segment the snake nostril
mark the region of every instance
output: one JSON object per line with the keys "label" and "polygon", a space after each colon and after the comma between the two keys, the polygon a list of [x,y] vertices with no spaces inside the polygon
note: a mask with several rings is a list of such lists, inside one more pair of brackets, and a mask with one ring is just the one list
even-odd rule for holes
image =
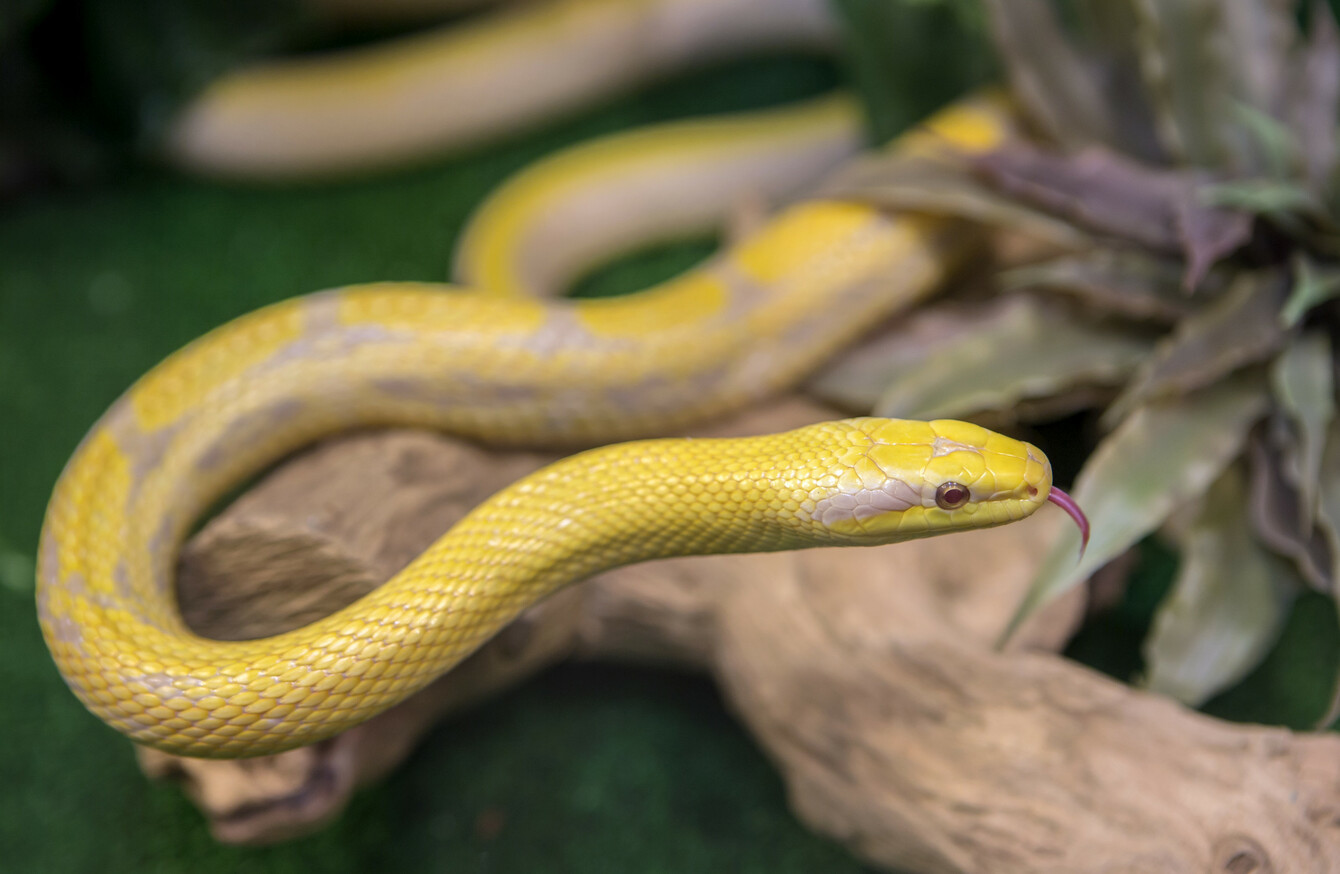
{"label": "snake nostril", "polygon": [[1027,492],[1029,497],[1035,497],[1038,493],[1038,489],[1031,484],[1027,486]]}

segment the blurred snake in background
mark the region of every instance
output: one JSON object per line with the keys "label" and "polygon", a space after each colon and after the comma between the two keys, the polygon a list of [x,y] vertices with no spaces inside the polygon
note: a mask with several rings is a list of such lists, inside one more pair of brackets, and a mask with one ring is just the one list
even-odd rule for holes
{"label": "blurred snake in background", "polygon": [[[410,282],[361,285],[296,298],[244,315],[171,355],[128,390],[87,434],[55,486],[39,546],[37,605],[44,637],[66,682],[96,716],[137,742],[186,756],[229,757],[272,753],[329,737],[395,704],[456,664],[529,605],[558,588],[611,567],[663,556],[876,544],[1007,523],[1051,500],[1083,524],[1082,513],[1052,484],[1049,463],[1037,448],[965,422],[853,419],[754,438],[637,440],[586,451],[543,469],[484,502],[405,569],[367,597],[312,625],[265,640],[223,642],[200,638],[185,628],[175,606],[173,573],[179,545],[200,515],[238,483],[304,444],[344,429],[393,425],[435,428],[495,445],[590,445],[671,433],[787,388],[882,319],[929,294],[966,247],[947,220],[890,214],[857,202],[807,200],[788,207],[696,269],[633,296],[599,300],[553,300],[543,297],[609,251],[704,221],[704,201],[724,207],[723,179],[777,192],[855,147],[855,108],[841,97],[709,124],[682,122],[574,148],[525,171],[490,198],[463,237],[456,268],[472,289]],[[901,139],[894,148],[981,150],[995,144],[1008,122],[1001,106],[980,99],[951,107]],[[612,193],[639,192],[637,216],[662,215],[663,222],[625,217],[608,237],[583,230],[588,215],[606,215]]]}
{"label": "blurred snake in background", "polygon": [[[317,13],[359,11],[365,16],[409,14],[425,7],[503,6],[454,24],[354,49],[258,63],[220,77],[187,106],[170,129],[166,150],[174,162],[196,172],[247,179],[325,176],[388,166],[481,144],[549,121],[678,72],[744,54],[790,50],[834,54],[841,37],[828,0],[546,0],[501,4],[494,0],[302,0]],[[845,123],[855,131],[854,115]]]}

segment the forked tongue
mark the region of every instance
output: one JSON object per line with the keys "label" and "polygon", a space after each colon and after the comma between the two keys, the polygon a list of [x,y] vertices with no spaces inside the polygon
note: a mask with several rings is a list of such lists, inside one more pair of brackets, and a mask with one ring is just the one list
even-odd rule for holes
{"label": "forked tongue", "polygon": [[1089,541],[1090,533],[1090,525],[1089,521],[1075,500],[1061,489],[1053,486],[1050,490],[1047,500],[1055,504],[1067,513],[1079,527],[1082,539],[1080,556],[1082,557]]}

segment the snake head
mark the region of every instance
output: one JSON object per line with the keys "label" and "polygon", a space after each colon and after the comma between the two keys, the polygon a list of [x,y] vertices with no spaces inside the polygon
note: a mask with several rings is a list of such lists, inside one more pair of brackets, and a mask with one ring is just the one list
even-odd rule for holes
{"label": "snake head", "polygon": [[889,542],[999,525],[1027,517],[1049,500],[1066,510],[1079,525],[1087,541],[1087,521],[1072,499],[1052,487],[1052,470],[1046,456],[1034,446],[969,423],[954,420],[916,421],[871,418],[848,420],[850,450],[839,455],[834,486],[813,505],[812,517],[847,542]]}

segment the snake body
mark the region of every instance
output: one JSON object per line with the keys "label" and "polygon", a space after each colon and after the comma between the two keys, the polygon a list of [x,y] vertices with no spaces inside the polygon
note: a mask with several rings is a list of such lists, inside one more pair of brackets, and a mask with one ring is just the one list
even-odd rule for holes
{"label": "snake body", "polygon": [[523,169],[492,191],[465,228],[453,264],[453,278],[460,284],[499,294],[555,298],[590,269],[637,246],[711,231],[743,201],[787,202],[795,199],[798,191],[858,152],[863,143],[861,112],[853,99],[841,93],[778,108],[666,123],[612,135],[564,149]]}
{"label": "snake body", "polygon": [[[610,300],[546,301],[399,282],[352,287],[285,301],[239,318],[172,355],[133,386],[90,431],[54,487],[39,548],[37,601],[41,628],[58,667],[75,694],[100,718],[135,741],[184,755],[223,757],[272,753],[333,735],[403,699],[457,662],[526,606],[556,588],[610,566],[666,555],[787,549],[826,544],[878,543],[1010,521],[1032,512],[1052,492],[1048,463],[1035,448],[964,423],[855,420],[751,439],[642,441],[592,450],[529,477],[489,500],[374,594],[311,626],[262,641],[226,642],[201,639],[182,626],[173,597],[173,566],[179,545],[195,519],[235,484],[297,447],[344,428],[393,424],[435,427],[495,444],[586,444],[671,432],[787,386],[884,315],[915,300],[938,280],[955,245],[949,225],[937,219],[893,216],[857,203],[822,201],[797,204],[704,266],[640,295]],[[993,106],[972,103],[943,112],[926,128],[961,149],[988,146],[1002,126]]]}
{"label": "snake body", "polygon": [[826,0],[547,0],[519,4],[492,14],[355,49],[269,61],[227,73],[206,87],[169,126],[166,147],[169,158],[184,167],[219,176],[276,179],[328,175],[395,165],[424,155],[477,145],[600,101],[676,71],[753,51],[799,49],[829,52],[839,41],[839,30]]}

